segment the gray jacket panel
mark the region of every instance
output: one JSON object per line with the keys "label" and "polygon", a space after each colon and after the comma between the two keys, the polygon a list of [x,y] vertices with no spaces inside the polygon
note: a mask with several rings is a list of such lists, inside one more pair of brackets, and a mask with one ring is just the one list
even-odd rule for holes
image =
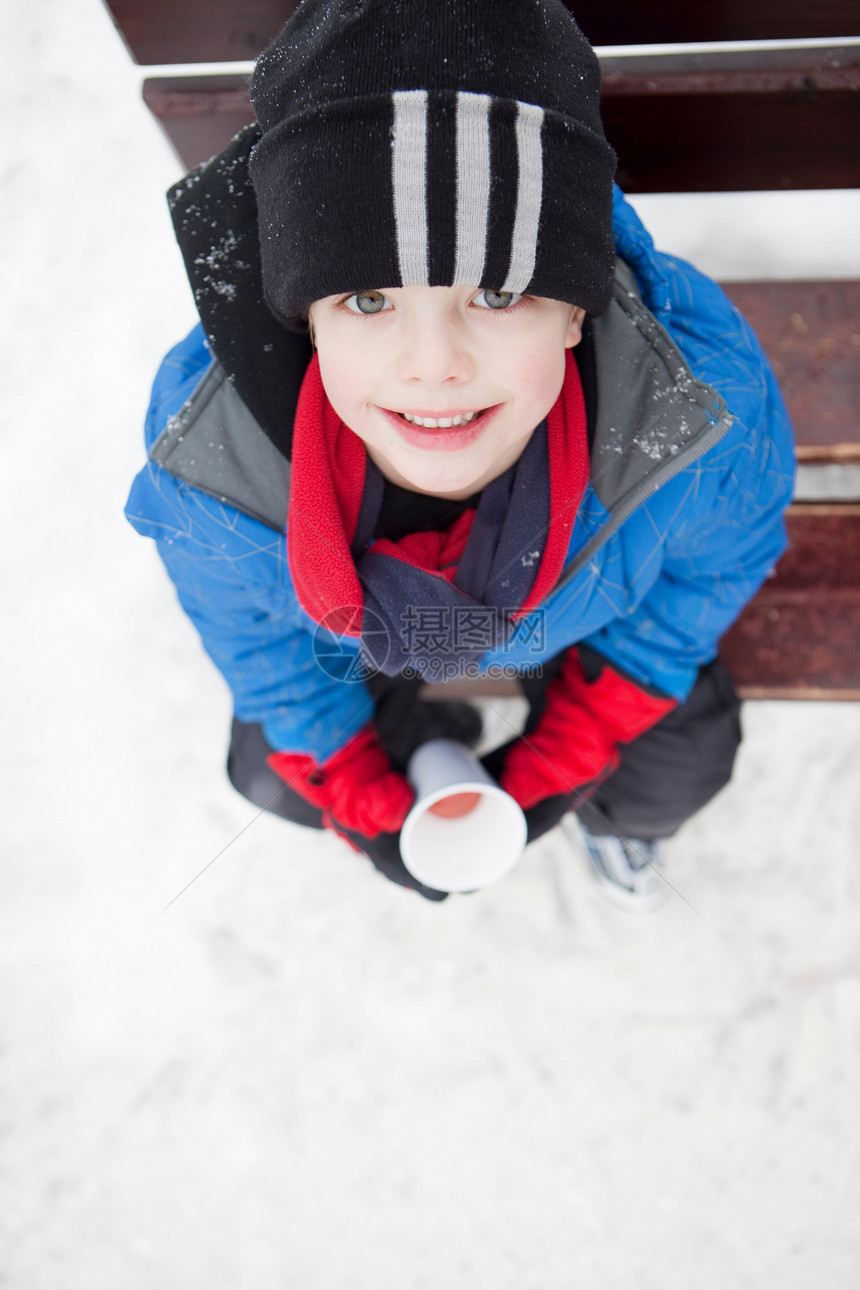
{"label": "gray jacket panel", "polygon": [[150,451],[150,458],[163,466],[170,474],[221,501],[232,505],[279,532],[283,532],[286,525],[291,464],[278,450],[261,428],[231,383],[224,368],[216,360],[206,372],[192,395],[176,416],[170,420]]}
{"label": "gray jacket panel", "polygon": [[616,276],[613,300],[607,312],[592,321],[597,372],[598,418],[591,460],[590,481],[600,501],[611,512],[647,480],[657,481],[666,465],[693,446],[713,425],[726,419],[723,433],[733,421],[722,398],[714,389],[695,378],[674,340],[642,302],[626,264]]}

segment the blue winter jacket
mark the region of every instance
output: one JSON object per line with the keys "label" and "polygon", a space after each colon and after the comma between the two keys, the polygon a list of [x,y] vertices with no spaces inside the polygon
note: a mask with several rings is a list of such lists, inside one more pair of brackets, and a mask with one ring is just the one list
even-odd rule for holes
{"label": "blue winter jacket", "polygon": [[[582,640],[640,682],[683,701],[699,667],[715,658],[718,641],[762,583],[786,545],[783,515],[793,490],[794,456],[786,409],[766,358],[748,325],[718,286],[687,263],[659,252],[630,205],[617,191],[614,215],[619,274],[613,306],[594,322],[600,422],[592,455],[591,479],[577,513],[562,581],[509,643],[484,655],[479,668],[528,668]],[[374,713],[366,684],[350,677],[349,659],[358,653],[359,641],[328,636],[300,607],[292,586],[283,529],[289,466],[258,428],[214,359],[200,325],[165,358],[156,378],[146,423],[147,464],[134,481],[126,513],[136,530],[154,539],[180,600],[233,693],[236,715],[245,722],[260,722],[272,747],[311,754],[321,762],[346,743]],[[341,680],[317,662],[320,641],[345,655]]]}

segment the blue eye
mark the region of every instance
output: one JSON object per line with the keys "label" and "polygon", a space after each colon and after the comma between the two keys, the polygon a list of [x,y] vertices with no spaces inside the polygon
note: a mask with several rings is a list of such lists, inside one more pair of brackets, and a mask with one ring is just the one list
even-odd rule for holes
{"label": "blue eye", "polygon": [[520,294],[509,292],[482,289],[472,302],[479,307],[499,311],[503,311],[517,304],[523,298]]}
{"label": "blue eye", "polygon": [[391,302],[379,291],[371,290],[366,290],[354,294],[347,298],[343,303],[351,312],[370,315],[384,311],[393,307]]}

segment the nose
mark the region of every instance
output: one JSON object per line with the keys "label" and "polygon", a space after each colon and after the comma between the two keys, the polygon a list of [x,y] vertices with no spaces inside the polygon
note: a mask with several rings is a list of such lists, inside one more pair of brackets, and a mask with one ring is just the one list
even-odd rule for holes
{"label": "nose", "polygon": [[464,330],[449,312],[442,310],[427,309],[416,312],[406,321],[399,339],[397,362],[397,374],[400,381],[426,385],[458,385],[470,381],[474,374],[474,361]]}

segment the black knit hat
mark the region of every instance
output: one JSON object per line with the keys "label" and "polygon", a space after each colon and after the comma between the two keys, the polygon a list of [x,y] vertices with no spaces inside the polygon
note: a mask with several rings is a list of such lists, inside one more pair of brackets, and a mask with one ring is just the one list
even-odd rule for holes
{"label": "black knit hat", "polygon": [[316,299],[341,292],[409,285],[468,285],[555,298],[599,314],[608,304],[614,268],[610,205],[615,156],[603,133],[599,112],[600,65],[562,0],[305,0],[257,62],[250,91],[262,133],[249,166],[259,208],[263,276],[269,306],[283,320],[295,319]]}

